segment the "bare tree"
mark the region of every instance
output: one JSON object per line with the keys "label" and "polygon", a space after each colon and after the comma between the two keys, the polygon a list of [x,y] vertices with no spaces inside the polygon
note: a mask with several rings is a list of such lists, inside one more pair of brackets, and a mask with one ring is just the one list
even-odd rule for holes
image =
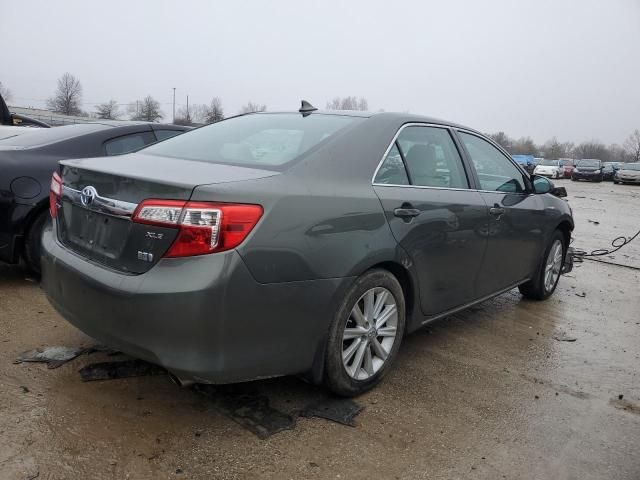
{"label": "bare tree", "polygon": [[532,155],[537,156],[538,152],[538,148],[530,137],[522,137],[519,139],[514,141],[511,146],[508,150],[510,154],[514,155],[519,154],[528,155]]}
{"label": "bare tree", "polygon": [[626,151],[630,157],[631,161],[636,162],[640,162],[640,130],[636,129],[625,141],[623,146]]}
{"label": "bare tree", "polygon": [[261,112],[266,110],[267,106],[264,104],[258,104],[251,101],[250,100],[247,104],[242,106],[239,112],[241,114],[256,112]]}
{"label": "bare tree", "polygon": [[111,100],[108,102],[97,105],[95,113],[97,118],[102,119],[111,119],[113,120],[118,119],[121,114],[119,110],[118,105],[116,100]]}
{"label": "bare tree", "polygon": [[556,137],[554,136],[544,144],[541,148],[544,154],[544,157],[552,159],[568,158],[571,156],[574,145],[570,142],[566,142],[562,143],[558,141]]}
{"label": "bare tree", "polygon": [[79,80],[68,72],[58,79],[58,84],[57,89],[53,96],[47,100],[48,107],[55,112],[67,115],[77,115],[81,113],[80,105],[82,94],[82,87]]}
{"label": "bare tree", "polygon": [[205,106],[204,116],[203,121],[206,123],[214,123],[220,121],[224,119],[224,113],[221,101],[219,97],[214,97],[208,106]]}
{"label": "bare tree", "polygon": [[326,109],[331,110],[357,110],[364,111],[368,110],[368,101],[362,97],[359,99],[354,96],[348,96],[343,98],[339,97],[335,97],[335,98],[326,104]]}
{"label": "bare tree", "polygon": [[10,102],[13,97],[11,90],[9,89],[0,82],[0,95],[5,101],[6,102]]}
{"label": "bare tree", "polygon": [[603,161],[609,161],[610,157],[609,151],[605,145],[600,142],[596,140],[591,140],[593,141],[583,142],[576,146],[574,150],[574,155],[579,159],[589,158],[594,159],[599,159]]}
{"label": "bare tree", "polygon": [[501,131],[493,134],[488,134],[489,139],[490,138],[501,146],[506,150],[509,151],[512,145],[513,141],[509,136]]}
{"label": "bare tree", "polygon": [[194,104],[189,107],[185,106],[179,108],[176,115],[174,122],[177,125],[184,125],[188,126],[194,123],[192,112],[193,112]]}
{"label": "bare tree", "polygon": [[155,122],[165,117],[161,110],[159,102],[149,95],[142,100],[139,100],[129,106],[129,111],[130,111],[132,120]]}

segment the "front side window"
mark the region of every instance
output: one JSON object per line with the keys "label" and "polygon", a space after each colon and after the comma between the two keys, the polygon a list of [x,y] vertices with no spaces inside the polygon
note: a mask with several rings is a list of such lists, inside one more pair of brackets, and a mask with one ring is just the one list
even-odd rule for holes
{"label": "front side window", "polygon": [[487,141],[477,136],[463,132],[459,132],[460,137],[474,165],[478,175],[481,189],[487,191],[497,191],[509,193],[522,193],[526,192],[526,188],[523,175],[520,169],[517,167],[495,147]]}

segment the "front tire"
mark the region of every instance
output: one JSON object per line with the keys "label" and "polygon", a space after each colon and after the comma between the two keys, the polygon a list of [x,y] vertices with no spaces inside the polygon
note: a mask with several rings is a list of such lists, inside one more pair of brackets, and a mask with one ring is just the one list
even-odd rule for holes
{"label": "front tire", "polygon": [[527,298],[538,300],[544,300],[551,296],[555,290],[561,274],[564,263],[567,246],[565,238],[563,234],[560,230],[556,230],[552,236],[544,255],[544,260],[539,267],[533,278],[527,282],[519,286],[520,293]]}
{"label": "front tire", "polygon": [[396,277],[386,270],[374,269],[367,272],[357,279],[347,293],[330,327],[325,360],[325,386],[336,394],[349,397],[361,394],[377,385],[387,373],[396,358],[405,331],[405,301],[403,291]]}
{"label": "front tire", "polygon": [[50,219],[49,211],[45,210],[37,215],[26,232],[23,256],[28,268],[36,275],[40,275],[41,271],[41,263],[40,259],[41,253],[41,238],[43,229],[45,225]]}

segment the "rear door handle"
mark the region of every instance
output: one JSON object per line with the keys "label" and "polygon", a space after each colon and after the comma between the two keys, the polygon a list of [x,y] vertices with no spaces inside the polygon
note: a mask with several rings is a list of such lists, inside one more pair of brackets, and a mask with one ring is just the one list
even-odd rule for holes
{"label": "rear door handle", "polygon": [[411,218],[420,215],[420,210],[415,208],[397,208],[395,209],[394,210],[394,215],[398,217],[405,218]]}

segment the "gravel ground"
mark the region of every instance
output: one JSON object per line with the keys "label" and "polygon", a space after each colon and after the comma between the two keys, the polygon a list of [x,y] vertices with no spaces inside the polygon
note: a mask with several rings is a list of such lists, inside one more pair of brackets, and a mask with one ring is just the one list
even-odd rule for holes
{"label": "gravel ground", "polygon": [[[515,290],[429,326],[405,339],[396,367],[380,387],[355,400],[364,407],[352,428],[317,418],[298,418],[296,427],[262,440],[230,419],[211,398],[173,384],[164,376],[82,383],[77,370],[90,363],[118,359],[103,353],[86,354],[54,370],[40,364],[12,364],[20,352],[51,345],[88,346],[95,342],[65,322],[48,303],[38,284],[20,267],[0,266],[0,479],[162,479],[305,478],[530,479],[640,479],[640,270],[586,261],[561,280],[556,294],[546,302],[525,301]],[[614,236],[633,234],[640,226],[640,187],[558,181],[567,187],[577,223],[574,246],[591,249],[607,246]],[[266,396],[274,408],[291,414],[323,396],[321,390],[292,377],[239,385],[245,394]],[[640,239],[603,260],[640,268]],[[558,341],[571,336],[575,341]]]}

